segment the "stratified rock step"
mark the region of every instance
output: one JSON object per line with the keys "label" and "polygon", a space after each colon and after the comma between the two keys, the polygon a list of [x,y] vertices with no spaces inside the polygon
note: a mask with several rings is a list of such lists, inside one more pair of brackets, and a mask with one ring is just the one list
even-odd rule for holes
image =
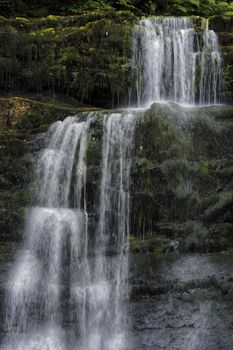
{"label": "stratified rock step", "polygon": [[181,255],[175,252],[159,258],[159,257],[152,253],[148,254],[131,255],[130,286],[131,284],[131,296],[133,299],[137,297],[159,295],[173,293],[192,293],[196,290],[209,290],[216,296],[223,296],[227,298],[231,298],[233,294],[233,262],[231,253],[219,254],[208,254],[204,255],[198,254],[185,254]]}

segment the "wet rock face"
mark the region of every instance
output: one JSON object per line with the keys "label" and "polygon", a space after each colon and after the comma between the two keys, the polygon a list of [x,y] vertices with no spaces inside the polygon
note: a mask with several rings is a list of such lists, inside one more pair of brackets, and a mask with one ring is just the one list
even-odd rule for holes
{"label": "wet rock face", "polygon": [[232,293],[233,289],[232,276],[232,255],[217,254],[209,255],[194,254],[190,255],[169,254],[161,259],[156,258],[154,254],[131,255],[131,273],[130,278],[131,288],[131,298],[130,311],[132,318],[132,334],[135,344],[135,349],[177,349],[181,350],[192,349],[213,350],[224,349],[230,350],[233,346],[232,327],[233,318],[232,307]]}
{"label": "wet rock face", "polygon": [[[129,238],[131,252],[129,281],[131,288],[131,300],[129,308],[129,315],[132,320],[131,331],[136,350],[161,349],[200,350],[231,350],[233,345],[232,330],[233,319],[232,308],[233,283],[232,278],[232,255],[216,254],[203,256],[198,254],[181,255],[182,252],[213,252],[222,251],[233,246],[232,201],[232,186],[233,112],[232,107],[183,108],[173,104],[162,105],[154,104],[138,122],[135,131],[135,143],[132,156],[131,193],[131,233]],[[1,143],[0,172],[1,190],[0,213],[1,243],[21,241],[25,208],[33,199],[33,195],[36,190],[32,170],[45,141],[44,132],[48,126],[45,122],[63,118],[67,110],[51,109],[44,105],[38,109],[30,107],[27,112],[23,111],[17,120],[13,119],[10,127],[3,125],[0,137]],[[90,130],[90,136],[87,152],[87,205],[91,212],[89,224],[95,229],[96,206],[100,175],[100,159],[103,134],[103,112],[98,112]],[[0,244],[0,314],[3,314],[3,302],[4,290],[14,251],[5,244]],[[0,322],[0,338],[4,333],[4,327]],[[63,308],[67,307],[65,294]],[[114,254],[110,250],[109,258]]]}
{"label": "wet rock face", "polygon": [[[232,233],[233,229],[232,218],[232,178],[231,174],[232,160],[233,119],[231,107],[215,107],[185,110],[177,106],[172,104],[163,106],[153,105],[137,126],[135,137],[135,151],[132,172],[132,235],[143,245],[143,240],[150,239],[152,244],[147,243],[149,250],[154,249],[153,237],[158,237],[179,240],[179,250],[201,251],[205,252],[222,250],[232,244]],[[161,251],[166,251],[169,247],[161,243]]]}
{"label": "wet rock face", "polygon": [[52,96],[57,92],[74,97],[80,101],[96,106],[107,107],[116,106],[120,103],[125,105],[128,100],[128,91],[130,83],[131,28],[136,19],[130,12],[98,13],[99,12],[80,16],[61,17],[49,16],[45,19],[27,19],[21,18],[0,20],[1,33],[0,66],[1,73],[0,86],[0,91],[18,94],[19,92],[43,94],[48,90]]}
{"label": "wet rock face", "polygon": [[213,29],[217,34],[219,38],[219,41],[222,53],[223,62],[224,82],[223,101],[229,103],[233,103],[233,82],[232,78],[233,74],[233,37],[232,33],[233,25],[233,17],[226,15],[224,16],[212,16],[209,20],[210,29]]}
{"label": "wet rock face", "polygon": [[0,230],[1,234],[0,239],[2,241],[20,241],[22,237],[24,218],[25,207],[28,205],[32,195],[32,184],[30,185],[33,179],[33,167],[35,164],[36,154],[39,150],[39,147],[35,147],[34,140],[25,140],[9,139],[7,143],[3,145],[3,141],[2,144],[0,162],[0,179],[1,183],[0,196]]}
{"label": "wet rock face", "polygon": [[[43,95],[46,90],[52,96],[56,93],[66,94],[77,99],[82,102],[106,108],[128,105],[132,74],[131,49],[132,40],[131,36],[133,26],[138,22],[138,18],[128,11],[114,12],[105,12],[101,13],[90,13],[86,15],[61,17],[57,16],[48,16],[47,18],[35,19],[18,18],[14,19],[0,19],[0,37],[1,41],[0,56],[0,92],[14,94],[25,93]],[[232,102],[233,83],[232,78],[232,68],[233,64],[232,55],[232,16],[215,16],[210,18],[210,28],[216,31],[219,36],[224,64],[225,90],[222,94],[222,101]],[[193,21],[198,30],[204,31],[205,20],[199,17],[193,17]]]}
{"label": "wet rock face", "polygon": [[66,108],[61,108],[53,106],[49,104],[42,104],[29,100],[17,98],[13,98],[7,99],[1,98],[0,117],[0,241],[21,241],[22,237],[25,212],[26,208],[33,199],[37,186],[34,180],[34,171],[39,152],[44,147],[44,134],[43,132],[47,130],[50,123],[58,119],[63,119],[69,114],[75,112]]}
{"label": "wet rock face", "polygon": [[232,314],[227,312],[233,307],[231,302],[213,301],[209,299],[208,294],[199,298],[198,292],[191,295],[170,295],[146,298],[141,299],[136,301],[131,305],[134,318],[132,336],[136,344],[135,349],[140,350],[164,349],[169,350],[177,349],[182,350],[190,349],[211,350],[215,350],[224,349],[228,350],[232,349],[233,340],[232,337]]}
{"label": "wet rock face", "polygon": [[[136,252],[154,252],[158,254],[170,251],[172,242],[175,238],[178,251],[198,251],[206,252],[222,250],[233,245],[232,230],[232,195],[233,191],[232,182],[233,113],[231,107],[183,108],[173,103],[165,105],[154,104],[138,121],[135,132],[135,142],[132,158],[131,185],[131,249]],[[25,208],[32,199],[36,186],[33,180],[33,169],[39,151],[43,146],[43,134],[37,134],[47,130],[48,124],[76,111],[43,104],[22,101],[23,109],[18,100],[15,109],[17,118],[11,120],[9,128],[3,122],[1,136],[1,174],[0,178],[1,184],[1,224],[2,239],[18,239],[22,226]],[[98,191],[104,114],[99,112],[91,126],[87,154],[87,202],[93,227],[95,224],[96,208],[94,204],[98,199]]]}

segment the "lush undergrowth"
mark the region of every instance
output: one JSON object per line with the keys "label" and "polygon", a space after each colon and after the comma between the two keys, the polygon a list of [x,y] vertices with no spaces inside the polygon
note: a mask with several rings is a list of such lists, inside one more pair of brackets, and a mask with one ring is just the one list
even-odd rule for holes
{"label": "lush undergrowth", "polygon": [[138,15],[147,15],[151,14],[166,15],[196,15],[207,16],[223,14],[233,14],[233,1],[209,0],[149,0],[145,1],[141,0],[89,0],[84,1],[80,0],[65,0],[61,1],[57,0],[41,0],[40,2],[37,0],[0,0],[0,13],[4,16],[9,17],[13,16],[38,17],[48,16],[49,14],[64,15],[76,15],[88,11],[98,10],[102,11],[117,10],[129,10]]}

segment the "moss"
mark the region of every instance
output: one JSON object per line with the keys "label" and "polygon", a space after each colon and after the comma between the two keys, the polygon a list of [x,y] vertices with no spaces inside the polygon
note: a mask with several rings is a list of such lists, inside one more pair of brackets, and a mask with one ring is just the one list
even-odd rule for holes
{"label": "moss", "polygon": [[79,112],[89,112],[90,108],[86,107],[74,108],[76,107],[68,107],[61,105],[54,105],[56,104],[38,102],[33,100],[24,98],[15,97],[13,98],[0,98],[1,105],[0,106],[0,130],[9,136],[13,137],[23,135],[28,135],[46,131],[49,125],[55,121],[62,120],[69,115],[75,114]]}
{"label": "moss", "polygon": [[[30,19],[26,21],[13,19],[7,21],[3,28],[12,27],[2,37],[3,46],[0,50],[0,68],[2,72],[0,79],[0,89],[8,87],[11,92],[19,89],[37,93],[41,93],[46,90],[54,91],[74,97],[83,102],[105,107],[117,106],[125,103],[130,85],[131,30],[135,17],[128,12],[116,13],[103,13],[98,12],[80,16],[60,17],[50,17],[42,19]],[[10,55],[6,55],[9,40],[16,43],[11,49]],[[12,76],[12,80],[7,79],[8,74]]]}
{"label": "moss", "polygon": [[233,45],[228,45],[230,46],[225,46],[220,49],[222,49],[222,53],[224,61],[224,65],[231,64],[233,63]]}
{"label": "moss", "polygon": [[103,123],[104,115],[101,113],[95,114],[95,118],[92,122],[90,130],[90,139],[88,145],[86,157],[87,166],[99,166],[99,165],[101,161],[102,144],[103,128]]}
{"label": "moss", "polygon": [[16,243],[10,242],[1,242],[0,247],[0,262],[5,262],[9,259],[10,260],[12,256],[16,251],[16,250],[18,247]]}
{"label": "moss", "polygon": [[[173,158],[179,158],[182,153],[182,157],[184,157],[184,153],[185,147],[183,147],[186,142],[185,138],[176,126],[175,120],[174,116],[171,111],[165,111],[159,106],[154,105],[149,111],[147,111],[143,119],[139,123],[135,130],[136,155],[141,158],[145,158],[151,161],[161,162],[166,159]],[[149,137],[150,143],[147,142]],[[188,147],[187,150],[188,153]]]}
{"label": "moss", "polygon": [[16,19],[15,17],[16,21],[18,21],[22,23],[28,23],[31,21],[29,19],[22,17],[16,17]]}
{"label": "moss", "polygon": [[207,177],[209,176],[209,164],[208,160],[202,160],[201,162],[200,160],[199,171],[199,172],[202,176]]}
{"label": "moss", "polygon": [[232,223],[211,223],[208,229],[208,245],[209,251],[214,252],[223,251],[227,249],[232,249],[233,244],[232,233],[233,226]]}
{"label": "moss", "polygon": [[[59,16],[53,15],[45,16],[39,16],[42,18],[26,18],[20,17],[8,19],[0,19],[0,24],[6,25],[7,24],[14,26],[24,32],[33,31],[42,29],[46,29],[48,27],[60,28],[79,27],[85,26],[86,24],[104,19],[112,21],[112,23],[122,23],[127,24],[134,23],[138,20],[131,12],[127,11],[91,11],[80,15],[66,16]],[[23,24],[23,26],[20,25]]]}
{"label": "moss", "polygon": [[226,31],[227,32],[231,32],[233,27],[233,16],[231,15],[223,15],[219,16],[213,16],[209,18],[209,27],[210,29],[214,29],[217,32],[222,32]]}
{"label": "moss", "polygon": [[[233,100],[233,64],[225,64],[223,71],[224,79],[224,97],[226,102],[231,103]],[[233,63],[233,60],[231,60],[230,63]]]}
{"label": "moss", "polygon": [[[130,12],[96,11],[76,16],[56,16],[52,15],[42,19],[11,19],[3,23],[4,29],[8,26],[13,29],[4,35],[2,42],[7,44],[10,40],[16,44],[11,50],[11,54],[5,57],[6,48],[3,46],[0,62],[0,66],[2,73],[0,80],[0,89],[6,88],[10,91],[18,89],[40,93],[45,90],[49,90],[73,96],[82,102],[103,107],[108,107],[126,105],[131,85],[131,34],[132,26],[137,22],[137,18]],[[193,20],[197,29],[203,30],[205,20],[194,15]],[[228,46],[225,52],[225,64],[231,64],[231,50]],[[10,73],[13,79],[7,79]],[[230,87],[228,83],[228,92]]]}
{"label": "moss", "polygon": [[208,232],[207,228],[203,225],[199,223],[193,223],[193,225],[191,229],[192,232],[185,238],[185,248],[183,248],[187,251],[196,252],[208,252],[209,240]]}
{"label": "moss", "polygon": [[56,32],[54,28],[48,28],[41,30],[39,33],[35,32],[32,34],[34,35],[41,35],[43,36],[48,35],[55,36],[56,34]]}
{"label": "moss", "polygon": [[205,18],[198,16],[192,16],[189,18],[191,18],[193,25],[196,30],[205,30],[206,26],[206,18]]}
{"label": "moss", "polygon": [[233,33],[229,32],[219,32],[218,35],[220,45],[224,45],[222,46],[228,45],[232,45],[233,43]]}
{"label": "moss", "polygon": [[[131,221],[133,231],[137,237],[146,238],[158,232],[163,232],[168,237],[181,237],[180,229],[173,229],[174,225],[181,224],[190,220],[205,221],[203,215],[206,210],[213,207],[218,201],[218,197],[212,198],[213,193],[224,192],[230,192],[232,188],[231,175],[232,162],[231,160],[233,133],[232,123],[233,119],[232,107],[216,107],[185,110],[185,117],[178,106],[172,104],[168,106],[153,106],[142,121],[136,126],[135,141],[135,149],[132,166],[132,205],[133,209]],[[225,214],[223,208],[213,214],[210,220],[223,222],[230,219],[232,212],[229,205],[222,203],[226,209]],[[186,237],[189,233],[184,229],[182,240]],[[170,229],[159,229],[166,224]],[[205,248],[209,243],[205,241]]]}
{"label": "moss", "polygon": [[35,200],[36,196],[38,192],[38,183],[34,181],[33,180],[33,175],[30,180],[30,182],[22,192],[20,195],[20,203],[22,207],[29,207]]}
{"label": "moss", "polygon": [[61,16],[49,15],[48,17],[47,15],[47,20],[52,21],[61,21],[65,18]]}
{"label": "moss", "polygon": [[148,239],[141,240],[138,238],[134,236],[129,236],[130,250],[134,253],[153,253],[154,257],[156,258],[160,258],[162,254],[166,249],[168,245],[168,240],[167,240],[163,238],[159,235],[156,236],[156,237]]}
{"label": "moss", "polygon": [[204,219],[208,221],[215,219],[215,221],[219,221],[226,220],[224,221],[231,220],[232,214],[233,194],[232,192],[230,192],[222,191],[217,197],[214,203],[208,208],[206,210],[204,214]]}
{"label": "moss", "polygon": [[190,127],[192,137],[193,145],[193,152],[194,152],[200,156],[214,157],[216,158],[220,143],[220,138],[224,130],[224,126],[217,123],[210,117],[204,114],[199,116],[198,116],[192,120]]}

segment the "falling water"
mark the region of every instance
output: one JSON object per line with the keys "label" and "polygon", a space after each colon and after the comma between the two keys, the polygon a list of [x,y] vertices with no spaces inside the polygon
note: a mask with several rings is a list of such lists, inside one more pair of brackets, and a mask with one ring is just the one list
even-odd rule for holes
{"label": "falling water", "polygon": [[155,101],[174,101],[183,104],[215,104],[219,102],[219,94],[221,86],[222,62],[219,48],[217,35],[211,30],[209,30],[207,21],[206,29],[202,32],[196,32],[192,25],[192,20],[184,17],[175,18],[171,17],[166,18],[156,17],[154,18],[141,20],[138,26],[136,26],[133,32],[133,56],[132,61],[134,74],[133,81],[133,89],[137,96],[138,106],[146,106]]}
{"label": "falling water", "polygon": [[[125,112],[119,113],[108,113],[104,116],[103,129],[101,171],[96,216],[96,226],[94,230],[89,223],[90,214],[86,195],[87,169],[86,158],[92,122],[99,114],[91,113],[86,117],[69,117],[52,125],[47,133],[48,145],[42,152],[37,165],[37,181],[39,189],[35,206],[28,210],[25,234],[25,242],[11,274],[7,292],[6,325],[6,334],[2,350],[128,350],[130,346],[127,331],[126,304],[128,293],[127,281],[128,265],[128,245],[130,206],[130,185],[131,151],[133,147],[135,123],[139,112]],[[133,43],[133,63],[135,70],[135,82],[139,107],[157,100],[171,100],[183,103],[218,103],[221,78],[221,59],[216,34],[207,28],[203,33],[195,33],[190,20],[183,18],[156,18],[142,20],[134,30]]]}
{"label": "falling water", "polygon": [[124,304],[127,299],[127,279],[129,219],[130,154],[133,142],[135,116],[129,113],[105,115],[103,126],[102,157],[101,179],[99,189],[100,196],[98,204],[97,223],[93,239],[89,238],[93,234],[88,225],[88,210],[86,200],[86,153],[88,145],[90,125],[96,116],[91,113],[85,121],[80,122],[78,117],[69,117],[52,125],[48,133],[49,142],[48,147],[44,149],[38,162],[37,177],[39,185],[38,206],[29,210],[26,228],[26,241],[12,272],[8,288],[6,327],[7,334],[2,349],[13,350],[65,350],[69,349],[90,350],[123,350],[129,348]]}
{"label": "falling water", "polygon": [[[133,143],[134,130],[136,114],[128,113],[122,114],[116,113],[105,117],[104,127],[105,129],[103,140],[102,155],[102,171],[100,193],[99,219],[98,232],[96,244],[96,269],[95,274],[97,281],[102,280],[103,276],[108,276],[107,284],[105,280],[106,295],[102,307],[101,313],[105,314],[104,323],[104,342],[93,348],[97,350],[118,350],[129,349],[129,344],[127,343],[125,317],[125,308],[122,303],[127,299],[128,246],[127,240],[129,232],[129,192],[131,160],[131,151]],[[106,248],[110,246],[113,252],[115,252],[114,256],[110,261],[106,259]]]}

